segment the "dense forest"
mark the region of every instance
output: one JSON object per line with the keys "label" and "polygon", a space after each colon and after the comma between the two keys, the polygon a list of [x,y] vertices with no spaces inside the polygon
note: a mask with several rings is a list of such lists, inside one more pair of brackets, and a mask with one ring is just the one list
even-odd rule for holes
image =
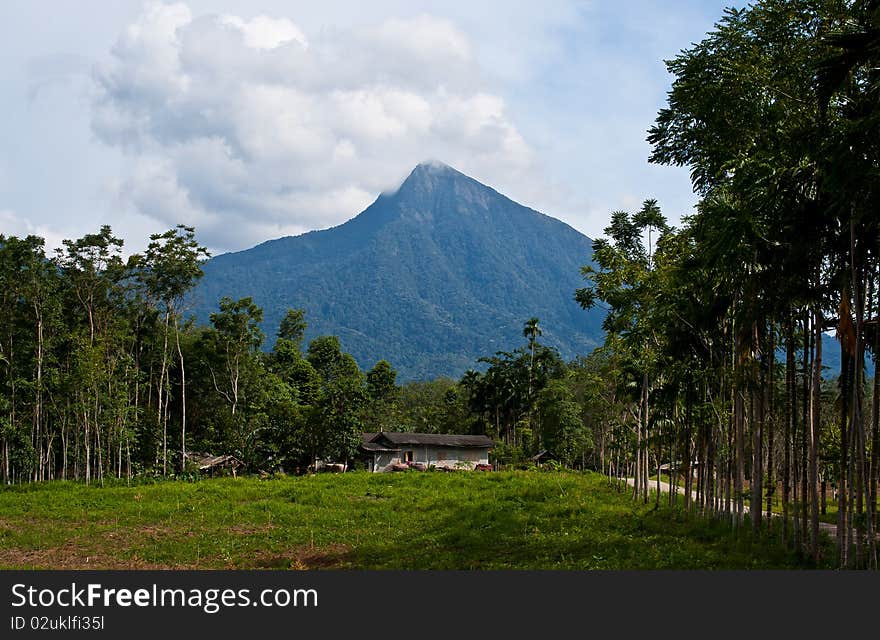
{"label": "dense forest", "polygon": [[[876,568],[877,490],[880,473],[880,379],[878,375],[880,259],[880,1],[766,0],[742,10],[729,10],[708,36],[666,63],[675,81],[650,133],[651,162],[689,167],[700,204],[679,230],[670,228],[655,201],[648,200],[638,212],[614,212],[605,238],[595,243],[595,264],[584,268],[586,286],[576,294],[585,309],[598,304],[607,309],[605,346],[592,357],[603,361],[607,407],[616,407],[617,420],[606,424],[598,442],[611,475],[633,475],[636,496],[648,501],[649,475],[660,463],[670,463],[674,483],[681,473],[687,507],[742,523],[748,506],[753,529],[771,525],[771,511],[781,497],[783,539],[818,556],[821,519],[835,508],[839,566]],[[822,375],[829,344],[840,352],[840,376]],[[821,337],[836,331],[837,344]]]}
{"label": "dense forest", "polygon": [[2,442],[0,477],[5,483],[73,478],[88,483],[143,474],[178,475],[190,471],[188,451],[237,455],[251,471],[303,472],[317,459],[345,462],[355,460],[362,433],[383,430],[489,434],[499,439],[498,460],[519,463],[543,446],[554,448],[563,463],[585,465],[590,441],[573,386],[561,383],[566,366],[555,351],[540,344],[541,329],[535,317],[524,325],[524,346],[483,359],[485,373],[469,372],[460,383],[446,379],[397,385],[395,369],[384,359],[364,373],[336,336],[319,336],[303,345],[307,314],[299,309],[288,310],[269,349],[264,349],[263,312],[250,298],[222,299],[208,326],[198,326],[188,319],[183,301],[200,276],[207,251],[196,242],[194,228],[182,226],[152,236],[146,252],[123,259],[123,244],[108,228],[65,243],[53,256],[47,256],[41,237],[0,237],[0,293],[4,312],[0,318],[0,435]]}

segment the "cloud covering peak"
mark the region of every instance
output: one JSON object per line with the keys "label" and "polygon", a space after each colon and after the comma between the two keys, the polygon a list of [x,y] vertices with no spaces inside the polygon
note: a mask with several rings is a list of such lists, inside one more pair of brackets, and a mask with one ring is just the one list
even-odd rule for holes
{"label": "cloud covering peak", "polygon": [[151,3],[119,37],[108,62],[95,69],[97,93],[93,106],[92,128],[101,141],[128,154],[127,170],[115,189],[121,204],[168,226],[180,223],[195,224],[201,240],[215,250],[237,250],[269,238],[337,224],[359,212],[380,192],[399,183],[403,174],[427,156],[440,158],[485,180],[531,172],[532,152],[508,116],[505,101],[483,85],[469,39],[450,22],[428,15],[392,19],[367,27],[327,30],[309,36],[289,18],[194,15],[186,5]]}

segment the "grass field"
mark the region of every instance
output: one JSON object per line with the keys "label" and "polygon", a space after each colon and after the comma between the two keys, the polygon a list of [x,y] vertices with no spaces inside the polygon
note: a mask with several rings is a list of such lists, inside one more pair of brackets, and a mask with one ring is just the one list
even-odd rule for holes
{"label": "grass field", "polygon": [[0,568],[118,568],[437,569],[755,569],[796,568],[808,566],[770,538],[751,539],[747,531],[734,538],[727,525],[690,518],[679,512],[635,504],[626,493],[617,493],[601,475],[553,472],[352,474],[268,479],[244,478],[97,487],[61,482],[0,488]]}

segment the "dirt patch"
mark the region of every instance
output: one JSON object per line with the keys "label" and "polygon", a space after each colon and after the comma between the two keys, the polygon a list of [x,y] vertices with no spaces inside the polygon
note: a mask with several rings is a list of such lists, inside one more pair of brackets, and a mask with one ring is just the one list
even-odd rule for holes
{"label": "dirt patch", "polygon": [[345,565],[352,555],[351,549],[348,545],[340,544],[335,544],[324,547],[303,547],[280,553],[266,552],[261,552],[254,556],[251,562],[247,562],[242,568],[251,569],[276,569],[299,570],[329,569],[340,568]]}
{"label": "dirt patch", "polygon": [[262,533],[265,533],[277,528],[276,525],[267,523],[263,525],[243,524],[234,525],[227,528],[226,531],[239,535],[254,535]]}
{"label": "dirt patch", "polygon": [[[103,527],[112,527],[111,529],[84,535],[75,535],[59,544],[37,549],[24,549],[16,547],[0,548],[0,568],[57,569],[168,569],[196,568],[187,566],[169,566],[148,562],[134,555],[130,558],[116,557],[116,554],[123,555],[137,543],[157,541],[173,533],[173,529],[161,526],[145,525],[136,527],[124,526],[115,526],[113,522],[95,523]],[[0,523],[0,532],[2,532],[4,523]]]}
{"label": "dirt patch", "polygon": [[184,569],[195,567],[161,565],[147,562],[135,556],[129,559],[120,559],[86,549],[76,543],[70,542],[62,546],[43,549],[0,549],[0,568],[47,569],[94,570],[117,569]]}
{"label": "dirt patch", "polygon": [[140,544],[157,542],[170,536],[181,535],[181,532],[170,527],[153,525],[142,525],[138,526],[122,526],[98,533],[97,538],[104,542],[96,546],[110,545],[117,550],[124,550]]}
{"label": "dirt patch", "polygon": [[[137,550],[171,538],[191,538],[203,534],[193,530],[182,530],[163,525],[115,526],[113,522],[101,522],[100,526],[109,528],[88,536],[79,536],[54,546],[37,549],[0,548],[0,568],[53,569],[197,569],[215,565],[221,559],[209,555],[186,563],[158,563],[140,558]],[[250,562],[232,561],[227,568],[272,568],[277,569],[304,568],[328,568],[339,564],[347,549],[339,546],[325,549],[308,548],[283,554],[262,553]],[[239,524],[228,527],[225,531],[241,538],[264,534],[278,527],[274,523],[260,524]]]}

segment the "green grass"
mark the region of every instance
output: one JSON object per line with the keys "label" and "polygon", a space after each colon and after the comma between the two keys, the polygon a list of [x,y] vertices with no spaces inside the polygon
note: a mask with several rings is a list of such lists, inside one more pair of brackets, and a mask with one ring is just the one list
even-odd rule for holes
{"label": "green grass", "polygon": [[[830,490],[829,490],[826,500],[826,513],[820,514],[819,518],[820,522],[835,525],[837,524],[837,513],[838,509],[836,500],[834,500]],[[771,502],[771,511],[775,514],[782,515],[783,511],[783,506],[781,498],[781,488],[776,491]],[[668,475],[661,472],[661,481],[671,485],[673,479]],[[656,474],[649,477],[649,488],[653,488],[656,481]],[[762,511],[766,514],[766,498],[764,495],[761,500]],[[793,518],[794,510],[794,505],[791,501],[789,504],[789,516]],[[679,476],[678,481],[678,487],[684,487],[684,478]],[[751,502],[747,492],[747,494],[744,500],[745,505],[750,506]],[[696,488],[696,478],[695,477],[693,483],[694,491]]]}
{"label": "green grass", "polygon": [[63,482],[0,489],[0,568],[232,568],[545,569],[747,569],[797,568],[807,566],[769,537],[752,539],[747,528],[736,537],[725,524],[689,517],[679,511],[634,503],[627,492],[617,493],[601,475],[541,472],[368,474],[357,473],[263,480],[247,478],[176,482],[98,488]]}
{"label": "green grass", "polygon": [[[829,499],[826,503],[826,514],[819,514],[819,521],[828,524],[837,525],[837,517],[838,507],[836,502]],[[780,499],[774,497],[771,504],[771,512],[778,515],[783,515],[783,505]],[[789,517],[793,519],[795,512],[795,506],[793,502],[789,502]],[[766,498],[762,498],[762,510],[766,515]],[[799,503],[797,513],[799,518],[802,507]],[[750,505],[750,502],[747,498],[744,502],[746,505]]]}

